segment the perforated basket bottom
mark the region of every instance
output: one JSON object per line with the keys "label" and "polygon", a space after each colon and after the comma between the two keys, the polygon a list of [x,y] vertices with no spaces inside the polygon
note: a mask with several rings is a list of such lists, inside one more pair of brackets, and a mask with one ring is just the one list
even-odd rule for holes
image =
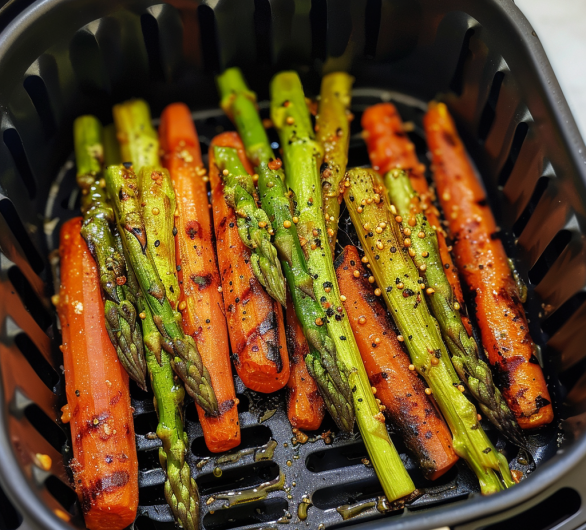
{"label": "perforated basket bottom", "polygon": [[[193,402],[187,400],[185,412],[186,431],[189,439],[188,460],[200,490],[202,527],[208,530],[227,530],[236,528],[266,530],[288,523],[301,527],[336,528],[364,520],[407,517],[411,513],[466,498],[479,493],[478,481],[463,461],[434,483],[424,479],[399,437],[393,435],[392,426],[388,425],[391,436],[416,486],[424,494],[407,505],[384,511],[381,486],[372,468],[368,464],[366,450],[359,434],[338,434],[331,418],[326,417],[320,430],[309,434],[309,442],[296,445],[286,413],[285,390],[266,396],[247,389],[235,375],[242,440],[241,447],[226,454],[214,455],[207,450]],[[158,463],[159,440],[154,437],[157,421],[151,397],[133,385],[132,390],[139,464],[140,504],[135,528],[174,528],[173,517],[165,502],[163,492],[164,474]],[[361,89],[354,92],[352,134],[349,155],[349,167],[369,164],[367,151],[360,134],[360,116],[367,106],[383,101],[393,101],[404,119],[415,126],[409,135],[416,147],[421,161],[427,165],[426,148],[421,122],[426,107],[425,103],[402,94],[375,89]],[[48,247],[57,249],[59,227],[65,220],[79,214],[79,192],[75,180],[75,168],[72,155],[55,180],[46,209]],[[521,470],[527,476],[540,464],[555,454],[562,434],[554,424],[529,435],[529,443],[535,464],[511,445],[486,421],[483,426],[494,443],[509,459],[512,469]],[[224,130],[232,130],[233,126],[219,108],[193,113],[203,152],[206,153],[212,138]],[[340,223],[339,250],[348,243],[358,243],[344,207]],[[233,506],[231,492],[246,490],[250,493],[251,502]],[[537,314],[538,308],[530,288],[528,315]],[[352,517],[345,520],[337,508],[352,504]],[[305,521],[299,508],[305,498],[311,500]],[[278,138],[274,131],[269,131],[272,147],[278,150]],[[260,105],[263,117],[268,117],[268,103]],[[278,488],[265,495],[263,491],[268,484]],[[329,441],[320,435],[331,430],[332,435]],[[64,454],[72,454],[66,447]]]}

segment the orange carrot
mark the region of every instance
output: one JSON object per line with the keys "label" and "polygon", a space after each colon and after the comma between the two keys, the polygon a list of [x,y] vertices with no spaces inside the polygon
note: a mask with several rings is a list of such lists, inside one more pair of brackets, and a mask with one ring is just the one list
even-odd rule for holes
{"label": "orange carrot", "polygon": [[497,233],[495,221],[488,205],[486,196],[466,153],[446,106],[441,103],[431,103],[424,120],[428,144],[432,155],[434,177],[441,205],[447,217],[451,234],[454,241],[454,254],[456,262],[468,287],[475,296],[476,316],[480,328],[483,345],[501,383],[503,395],[521,427],[525,429],[537,427],[551,422],[553,418],[551,400],[541,368],[534,354],[534,344],[529,332],[527,320],[502,242],[493,236]]}
{"label": "orange carrot", "polygon": [[288,390],[287,412],[290,423],[295,428],[303,430],[317,430],[322,423],[325,413],[325,406],[324,401],[319,392],[317,384],[308,372],[304,357],[309,353],[309,347],[295,312],[290,295],[288,293],[286,315],[286,325],[287,343],[290,360],[290,376],[287,384]]}
{"label": "orange carrot", "polygon": [[[425,175],[425,166],[419,162],[416,154],[415,147],[407,135],[401,118],[394,105],[390,103],[381,103],[370,107],[364,113],[361,121],[372,167],[383,175],[392,169],[401,168],[407,171],[413,188],[420,197],[422,208],[431,226],[437,226],[438,241],[440,256],[444,265],[446,274],[455,297],[463,312],[465,307],[463,300],[463,295],[457,269],[454,265],[445,236],[439,220],[439,213],[433,204],[434,196],[428,185]],[[473,334],[468,318],[463,315],[462,320],[469,334]]]}
{"label": "orange carrot", "polygon": [[212,386],[217,397],[220,415],[216,417],[207,416],[202,408],[196,405],[206,444],[209,450],[214,453],[226,451],[240,444],[241,440],[235,391],[231,368],[228,333],[223,308],[222,294],[218,289],[221,284],[212,237],[211,223],[206,184],[202,178],[205,174],[198,137],[188,107],[183,104],[177,103],[168,106],[162,113],[158,139],[164,152],[163,164],[169,171],[175,192],[177,208],[175,219],[177,234],[175,238],[178,275],[181,292],[178,307],[181,313],[184,332],[194,338],[203,361],[210,374]]}
{"label": "orange carrot", "polygon": [[452,437],[448,428],[425,391],[425,385],[414,370],[409,369],[410,359],[401,346],[393,329],[392,321],[383,302],[373,292],[373,288],[368,279],[371,273],[362,266],[357,248],[348,245],[336,261],[336,272],[341,294],[345,297],[344,304],[371,384],[376,390],[376,397],[386,409],[386,414],[397,429],[411,452],[415,455],[426,478],[434,480],[448,471],[458,459],[452,446]]}
{"label": "orange carrot", "polygon": [[213,139],[209,153],[210,180],[212,191],[213,218],[215,228],[218,259],[222,282],[224,304],[235,366],[239,376],[247,387],[256,391],[270,393],[284,387],[289,379],[290,372],[287,352],[282,307],[269,296],[254,275],[250,263],[251,252],[242,242],[238,233],[235,213],[226,203],[223,194],[223,183],[214,159],[213,146],[231,147],[237,150],[240,158],[247,171],[252,174],[252,168],[246,157],[243,144],[237,133],[223,133]]}
{"label": "orange carrot", "polygon": [[62,332],[67,404],[63,408],[63,422],[70,422],[74,457],[71,463],[74,479],[74,485],[82,507],[86,526],[91,530],[115,530],[125,528],[135,520],[138,503],[138,465],[127,373],[120,363],[106,330],[103,304],[97,268],[84,240],[80,234],[83,219],[79,217],[66,222],[61,230],[60,247],[61,286],[57,306]]}

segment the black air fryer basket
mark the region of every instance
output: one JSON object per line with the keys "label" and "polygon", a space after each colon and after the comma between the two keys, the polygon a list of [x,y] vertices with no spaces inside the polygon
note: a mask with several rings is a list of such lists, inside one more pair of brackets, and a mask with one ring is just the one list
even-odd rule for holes
{"label": "black air fryer basket", "polygon": [[[586,529],[586,511],[581,508],[582,495],[586,495],[586,244],[586,161],[584,144],[536,35],[511,0],[171,0],[166,4],[153,0],[11,0],[0,11],[0,423],[0,529],[64,529],[84,525],[65,464],[71,456],[68,428],[58,420],[65,400],[59,330],[49,299],[55,288],[55,251],[60,224],[79,213],[72,149],[72,122],[77,115],[91,112],[108,124],[112,105],[130,97],[145,97],[156,117],[169,102],[185,101],[192,109],[204,151],[215,134],[232,127],[219,109],[213,75],[228,66],[241,66],[267,115],[268,80],[280,69],[298,70],[308,95],[318,94],[321,74],[343,68],[355,76],[350,166],[369,163],[360,134],[360,112],[378,101],[394,101],[405,120],[415,124],[410,134],[423,161],[427,162],[421,120],[428,100],[438,97],[447,103],[486,187],[504,244],[529,288],[527,307],[532,335],[541,345],[541,359],[554,401],[557,422],[528,436],[534,460],[510,446],[487,425],[488,435],[526,477],[519,486],[486,499],[480,496],[476,479],[462,462],[435,483],[425,481],[397,437],[393,438],[422,496],[405,507],[382,513],[381,490],[358,435],[322,437],[331,420],[305,444],[294,444],[283,404],[283,392],[268,397],[249,391],[236,379],[242,432],[241,451],[220,459],[207,451],[193,404],[186,404],[186,422],[190,445],[189,460],[202,496],[202,525],[207,530],[301,528],[419,529]],[[162,494],[164,477],[157,461],[156,417],[150,396],[132,387],[139,460],[140,504],[136,530],[173,529],[173,519]],[[226,508],[225,493],[274,481],[285,472],[286,487],[252,503]],[[304,495],[312,500],[306,521],[299,520],[298,507]],[[336,507],[351,505],[357,515],[345,521]],[[275,441],[276,449],[269,459],[257,459],[259,451],[268,456]],[[50,455],[51,467],[44,465],[37,455]]]}

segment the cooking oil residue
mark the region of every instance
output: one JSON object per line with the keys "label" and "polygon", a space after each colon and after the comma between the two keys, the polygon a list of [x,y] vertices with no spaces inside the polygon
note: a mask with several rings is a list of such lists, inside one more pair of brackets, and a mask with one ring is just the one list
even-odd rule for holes
{"label": "cooking oil residue", "polygon": [[243,449],[231,454],[227,454],[217,458],[216,461],[217,465],[222,464],[235,463],[239,461],[243,457],[254,453],[254,448],[250,448],[248,449]]}
{"label": "cooking oil residue", "polygon": [[270,492],[284,489],[285,481],[285,475],[281,472],[279,477],[267,482],[263,483],[258,486],[238,491],[229,492],[224,494],[216,495],[216,500],[227,500],[230,506],[238,505],[249,502],[262,500],[265,499]]}
{"label": "cooking oil residue", "polygon": [[376,501],[366,501],[364,502],[357,503],[350,505],[344,505],[337,508],[336,509],[341,516],[342,516],[343,520],[347,520],[360,514],[367,510],[376,506]]}
{"label": "cooking oil residue", "polygon": [[254,461],[257,462],[267,460],[271,460],[273,457],[276,448],[278,444],[276,441],[271,439],[268,443],[261,447],[255,452],[254,457]]}
{"label": "cooking oil residue", "polygon": [[222,469],[218,467],[215,467],[213,471],[213,475],[217,478],[221,477],[222,475]]}
{"label": "cooking oil residue", "polygon": [[300,521],[305,521],[307,518],[307,513],[309,508],[313,505],[311,501],[308,497],[304,496],[298,506],[298,512],[297,510],[298,517]]}
{"label": "cooking oil residue", "polygon": [[212,459],[208,457],[207,457],[200,460],[196,463],[196,467],[199,471],[200,470]]}
{"label": "cooking oil residue", "polygon": [[283,516],[276,521],[278,525],[279,524],[289,524],[292,517],[291,513],[287,511]]}
{"label": "cooking oil residue", "polygon": [[262,422],[266,421],[272,417],[277,411],[277,409],[270,409],[272,410],[267,410],[259,419],[259,423],[264,423]]}

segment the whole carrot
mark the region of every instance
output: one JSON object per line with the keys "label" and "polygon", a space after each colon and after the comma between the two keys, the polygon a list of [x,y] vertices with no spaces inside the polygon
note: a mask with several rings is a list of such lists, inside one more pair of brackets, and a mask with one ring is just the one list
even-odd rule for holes
{"label": "whole carrot", "polygon": [[521,427],[525,429],[537,427],[551,422],[554,418],[551,400],[542,370],[534,354],[535,345],[529,333],[529,327],[522,303],[522,298],[512,273],[507,256],[501,241],[494,236],[497,232],[496,223],[488,205],[486,195],[471,165],[445,104],[432,102],[424,119],[425,129],[434,167],[433,176],[436,184],[441,205],[448,221],[451,234],[455,241],[454,256],[464,280],[475,297],[476,317],[480,328],[483,345],[488,354],[489,361],[496,370],[496,378],[501,384],[503,395]]}
{"label": "whole carrot", "polygon": [[309,352],[309,346],[304,336],[302,327],[296,315],[291,298],[290,293],[287,298],[286,321],[286,327],[287,343],[290,361],[290,376],[287,385],[288,390],[287,409],[289,421],[294,428],[305,430],[317,430],[322,423],[325,413],[325,404],[315,380],[310,376],[304,359]]}
{"label": "whole carrot", "polygon": [[248,172],[252,174],[252,169],[246,157],[242,142],[236,133],[223,133],[213,139],[209,154],[209,171],[212,195],[213,218],[215,230],[218,260],[222,283],[223,298],[233,355],[233,361],[239,376],[247,387],[253,390],[266,393],[274,392],[286,385],[290,374],[282,309],[281,305],[270,297],[254,275],[251,264],[251,250],[242,243],[238,231],[236,215],[225,201],[222,180],[215,162],[214,146],[230,147],[237,149],[240,160]]}
{"label": "whole carrot", "polygon": [[454,265],[442,226],[439,219],[439,213],[433,203],[435,198],[428,185],[425,175],[425,166],[418,160],[414,144],[410,141],[399,113],[392,103],[381,103],[370,107],[363,114],[361,123],[370,158],[373,168],[383,175],[393,169],[399,168],[407,171],[409,178],[414,189],[420,198],[422,208],[430,225],[437,228],[439,251],[446,275],[462,314],[463,323],[470,335],[472,330],[465,312],[462,290],[458,275],[458,271]]}
{"label": "whole carrot", "polygon": [[91,530],[113,530],[125,528],[135,520],[138,503],[138,466],[128,382],[128,377],[107,334],[98,271],[94,260],[81,234],[82,218],[78,217],[66,222],[61,230],[60,245],[61,286],[57,306],[62,332],[67,404],[63,409],[63,422],[70,422],[74,457],[71,464],[75,488],[79,498],[87,528]]}
{"label": "whole carrot", "polygon": [[175,238],[177,266],[180,291],[178,308],[182,316],[182,326],[185,333],[193,337],[204,363],[210,374],[212,386],[218,400],[219,416],[213,417],[205,414],[204,410],[196,404],[207,448],[213,452],[223,452],[240,444],[240,434],[236,398],[230,363],[228,334],[223,308],[222,294],[218,289],[221,284],[212,237],[211,223],[206,185],[203,179],[205,174],[198,137],[188,107],[183,104],[177,103],[168,106],[162,113],[159,131],[159,140],[163,153],[163,165],[169,170],[176,197],[175,227],[177,231]]}
{"label": "whole carrot", "polygon": [[376,296],[372,285],[368,279],[371,274],[362,264],[358,251],[355,246],[347,246],[336,261],[336,272],[345,307],[371,384],[376,390],[375,396],[386,408],[385,412],[405,442],[409,450],[415,455],[426,478],[434,481],[448,471],[459,458],[454,452],[452,437],[449,430],[430,399],[425,393],[425,385],[414,370],[409,368],[411,364],[409,357],[402,348],[393,329],[392,322],[380,297]]}

